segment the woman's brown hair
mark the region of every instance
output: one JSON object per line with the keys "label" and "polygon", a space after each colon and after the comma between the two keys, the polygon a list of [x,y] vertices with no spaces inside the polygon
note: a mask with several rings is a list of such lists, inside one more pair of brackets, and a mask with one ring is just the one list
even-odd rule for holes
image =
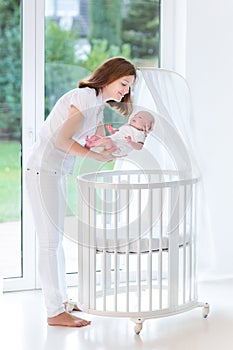
{"label": "woman's brown hair", "polygon": [[[81,80],[78,85],[79,88],[89,87],[90,88],[94,88],[96,91],[97,96],[101,89],[107,85],[122,77],[127,76],[134,76],[136,80],[136,70],[133,64],[129,61],[124,58],[119,57],[115,57],[107,60],[96,69],[89,78]],[[131,92],[129,88],[129,93],[124,96],[120,102],[110,101],[106,102],[113,108],[117,109],[122,115],[128,116],[131,114],[132,110]]]}

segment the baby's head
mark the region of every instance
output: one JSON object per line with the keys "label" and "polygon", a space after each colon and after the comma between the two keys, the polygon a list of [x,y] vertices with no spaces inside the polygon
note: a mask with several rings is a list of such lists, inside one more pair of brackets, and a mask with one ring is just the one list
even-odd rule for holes
{"label": "baby's head", "polygon": [[153,129],[155,121],[153,115],[147,111],[139,111],[131,118],[129,123],[136,128],[145,132],[146,133],[150,132]]}

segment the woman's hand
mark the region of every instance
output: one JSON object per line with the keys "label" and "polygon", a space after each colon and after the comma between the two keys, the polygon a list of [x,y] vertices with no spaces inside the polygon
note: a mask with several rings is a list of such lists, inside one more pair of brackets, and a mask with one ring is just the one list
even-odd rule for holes
{"label": "woman's hand", "polygon": [[116,148],[115,146],[110,149],[106,150],[104,150],[98,153],[93,151],[89,151],[92,153],[91,158],[96,159],[94,160],[105,162],[109,162],[115,160],[117,158],[119,158],[119,156],[115,156],[112,154],[115,150],[116,152],[117,146]]}

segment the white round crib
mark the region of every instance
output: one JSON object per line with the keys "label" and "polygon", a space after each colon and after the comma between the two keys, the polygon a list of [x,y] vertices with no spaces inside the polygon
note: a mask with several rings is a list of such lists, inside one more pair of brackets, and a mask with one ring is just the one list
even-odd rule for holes
{"label": "white round crib", "polygon": [[182,178],[181,173],[176,171],[146,170],[114,170],[86,174],[79,176],[78,215],[79,301],[84,311],[95,315],[129,317],[136,323],[135,331],[138,335],[142,328],[143,321],[150,318],[168,316],[189,310],[199,306],[203,307],[203,316],[207,317],[209,310],[209,304],[198,302],[197,289],[196,250],[196,194],[199,178]]}

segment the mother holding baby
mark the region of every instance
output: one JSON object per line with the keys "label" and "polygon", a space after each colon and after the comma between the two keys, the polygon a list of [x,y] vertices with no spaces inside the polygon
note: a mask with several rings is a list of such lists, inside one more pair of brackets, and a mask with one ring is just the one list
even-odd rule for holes
{"label": "mother holding baby", "polygon": [[[47,321],[50,326],[60,326],[79,327],[89,325],[90,321],[77,317],[66,311],[68,300],[65,277],[66,272],[63,245],[64,220],[66,212],[66,175],[72,173],[76,157],[87,157],[103,162],[111,161],[115,158],[112,153],[117,149],[113,146],[109,149],[104,149],[99,153],[92,151],[85,146],[87,136],[96,134],[101,137],[105,137],[105,129],[103,123],[103,110],[105,103],[116,109],[123,115],[127,117],[132,113],[131,88],[136,78],[136,70],[133,64],[124,58],[117,57],[108,60],[98,67],[89,78],[80,81],[78,87],[64,94],[57,102],[42,126],[27,163],[25,178],[28,195],[30,202],[39,244],[39,270],[41,283],[47,311]],[[72,309],[79,311],[78,305],[74,304]]]}

